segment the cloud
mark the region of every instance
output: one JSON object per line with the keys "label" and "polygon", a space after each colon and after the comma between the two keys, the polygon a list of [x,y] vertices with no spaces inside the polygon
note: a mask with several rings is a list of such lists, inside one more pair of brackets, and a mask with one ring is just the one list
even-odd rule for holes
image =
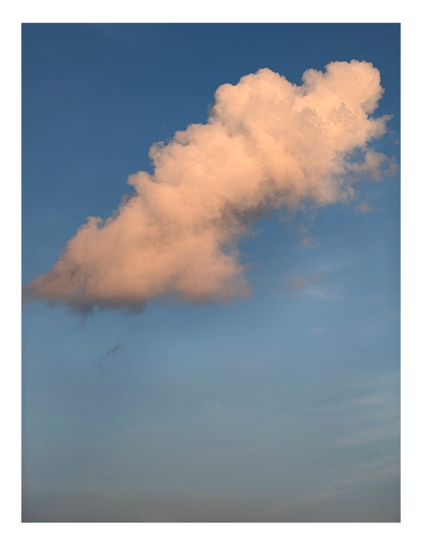
{"label": "cloud", "polygon": [[380,181],[387,175],[395,173],[397,168],[396,164],[394,159],[390,159],[384,154],[371,150],[367,150],[364,157],[364,161],[360,163],[356,162],[350,163],[347,168],[352,172],[362,176],[366,175],[370,175],[372,179]]}
{"label": "cloud", "polygon": [[367,202],[362,202],[357,205],[355,210],[365,214],[366,213],[374,209],[374,207],[371,207],[369,203]]}
{"label": "cloud", "polygon": [[[354,196],[352,184],[358,174],[380,178],[380,165],[387,159],[367,148],[368,142],[385,134],[388,117],[370,117],[383,93],[379,72],[370,62],[330,62],[323,73],[309,68],[303,75],[303,85],[298,86],[267,68],[241,78],[237,85],[223,84],[215,92],[215,102],[206,124],[193,124],[175,134],[171,142],[154,144],[149,151],[154,167],[153,175],[141,171],[129,177],[128,182],[134,189],[132,194],[124,197],[118,209],[105,221],[98,217],[89,217],[69,242],[51,270],[24,287],[24,302],[42,299],[86,310],[94,306],[140,308],[152,298],[174,297],[196,303],[245,297],[251,293],[237,245],[241,237],[248,235],[252,224],[264,213],[284,205],[292,210],[307,203],[318,206],[347,201]],[[363,163],[351,162],[352,154],[357,151],[366,153]]]}
{"label": "cloud", "polygon": [[296,293],[303,291],[311,282],[317,282],[321,280],[324,276],[323,274],[317,275],[314,271],[308,276],[305,274],[300,274],[298,267],[290,268],[287,273],[285,279],[289,286],[291,292]]}
{"label": "cloud", "polygon": [[368,395],[358,398],[352,400],[352,404],[356,406],[378,406],[383,404],[392,400],[396,401],[395,397],[391,394],[383,393],[378,393],[374,394]]}
{"label": "cloud", "polygon": [[[329,292],[327,289],[319,287],[308,287],[306,291],[307,295],[308,295],[315,298],[326,301],[337,301],[341,299],[343,299],[339,295],[332,292]],[[319,276],[322,277],[323,273]]]}
{"label": "cloud", "polygon": [[344,439],[343,441],[348,444],[356,445],[381,440],[392,438],[400,435],[400,423],[398,420],[379,427],[363,431]]}
{"label": "cloud", "polygon": [[301,240],[301,244],[306,247],[311,248],[315,248],[319,246],[319,242],[313,238],[311,237],[306,237]]}

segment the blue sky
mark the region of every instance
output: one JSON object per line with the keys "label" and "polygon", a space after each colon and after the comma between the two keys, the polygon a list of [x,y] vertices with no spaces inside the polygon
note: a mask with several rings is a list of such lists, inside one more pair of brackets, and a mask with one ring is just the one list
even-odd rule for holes
{"label": "blue sky", "polygon": [[[357,186],[360,200],[298,211],[294,217],[281,210],[261,219],[255,226],[257,236],[240,241],[241,262],[254,264],[246,272],[253,295],[224,304],[195,305],[176,301],[149,301],[141,314],[110,309],[83,316],[62,306],[35,302],[23,307],[23,518],[32,521],[399,521],[400,211],[399,176],[397,172],[380,182],[363,179]],[[399,161],[400,117],[400,28],[398,24],[192,25],[23,25],[22,58],[23,284],[30,283],[35,275],[46,273],[55,263],[65,245],[88,216],[109,217],[129,190],[127,176],[141,170],[152,172],[148,151],[152,143],[165,140],[191,123],[205,123],[216,88],[267,67],[300,86],[303,72],[310,68],[321,70],[331,61],[366,60],[379,69],[385,93],[374,115],[392,114],[388,133],[369,147]]]}

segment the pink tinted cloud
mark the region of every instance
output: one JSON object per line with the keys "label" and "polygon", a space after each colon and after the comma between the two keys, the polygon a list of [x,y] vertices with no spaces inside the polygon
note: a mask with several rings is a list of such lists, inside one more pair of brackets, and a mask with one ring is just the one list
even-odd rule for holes
{"label": "pink tinted cloud", "polygon": [[374,209],[374,207],[371,207],[369,203],[367,202],[362,202],[357,205],[355,210],[365,214]]}
{"label": "pink tinted cloud", "polygon": [[299,273],[299,268],[295,267],[288,270],[285,277],[290,292],[297,293],[303,291],[311,283],[319,282],[324,278],[324,274],[318,274],[314,271],[309,275]]}
{"label": "pink tinted cloud", "polygon": [[248,234],[251,224],[264,211],[286,205],[292,209],[307,202],[320,206],[350,199],[355,195],[349,173],[379,176],[380,155],[367,150],[363,164],[350,163],[352,152],[366,149],[368,142],[384,135],[388,116],[375,119],[370,117],[383,93],[379,72],[370,62],[330,62],[323,73],[312,69],[303,74],[303,85],[297,87],[278,74],[266,68],[243,77],[237,85],[223,84],[215,92],[215,103],[206,124],[191,124],[186,130],[177,132],[168,144],[154,144],[149,151],[155,169],[152,175],[141,171],[129,177],[128,182],[135,190],[129,199],[125,197],[116,212],[106,220],[90,217],[67,244],[62,254],[50,271],[37,277],[24,288],[24,301],[43,299],[76,307],[137,307],[154,298],[172,296],[195,303],[249,296],[251,289],[245,278],[237,246],[239,238]]}

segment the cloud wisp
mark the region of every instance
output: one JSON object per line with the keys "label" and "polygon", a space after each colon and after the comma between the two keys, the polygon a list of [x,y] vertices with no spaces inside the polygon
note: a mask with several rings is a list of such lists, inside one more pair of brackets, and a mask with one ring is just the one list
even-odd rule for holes
{"label": "cloud wisp", "polygon": [[304,291],[310,283],[321,281],[324,277],[324,274],[317,275],[314,270],[309,277],[305,274],[299,274],[299,268],[295,267],[288,270],[285,277],[289,292],[298,293]]}
{"label": "cloud wisp", "polygon": [[[310,68],[303,75],[303,85],[298,86],[267,68],[241,78],[237,85],[223,84],[216,90],[214,104],[206,124],[191,124],[186,130],[177,132],[169,143],[157,143],[150,148],[150,157],[154,166],[153,175],[142,171],[130,176],[128,182],[134,189],[132,194],[124,197],[118,209],[105,221],[98,217],[89,217],[72,238],[51,270],[24,287],[24,302],[42,299],[83,310],[110,307],[140,308],[150,299],[173,297],[195,303],[225,301],[250,295],[251,289],[245,277],[237,245],[240,238],[247,235],[251,226],[264,212],[286,206],[292,209],[307,203],[318,206],[347,201],[354,197],[353,183],[359,175],[379,179],[390,162],[384,155],[367,149],[368,142],[385,134],[389,116],[371,117],[383,93],[379,72],[370,62],[330,62],[323,73]],[[352,157],[357,151],[364,158],[360,163]]]}

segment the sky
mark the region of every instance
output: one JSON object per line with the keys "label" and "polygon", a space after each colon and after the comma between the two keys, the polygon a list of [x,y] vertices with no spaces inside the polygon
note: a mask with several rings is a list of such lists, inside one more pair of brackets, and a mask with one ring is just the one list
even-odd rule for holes
{"label": "sky", "polygon": [[23,521],[334,522],[397,522],[400,518],[400,25],[389,24],[23,24],[22,33],[22,273],[24,303],[22,319]]}

